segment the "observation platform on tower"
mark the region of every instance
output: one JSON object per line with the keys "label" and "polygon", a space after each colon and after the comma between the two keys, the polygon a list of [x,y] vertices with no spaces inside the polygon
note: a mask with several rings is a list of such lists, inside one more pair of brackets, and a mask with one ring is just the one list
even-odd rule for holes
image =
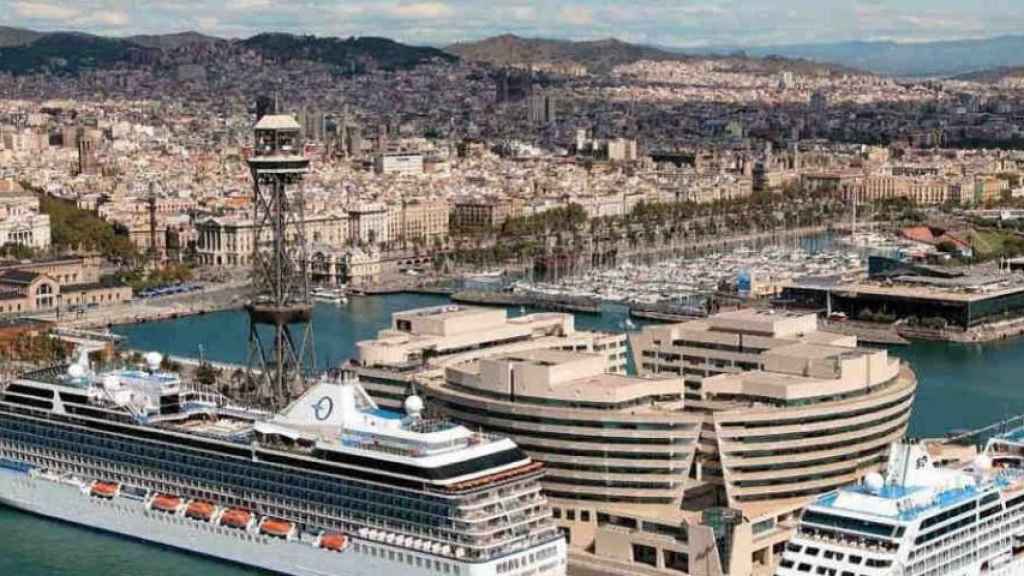
{"label": "observation platform on tower", "polygon": [[251,168],[261,174],[304,174],[308,172],[309,161],[304,155],[304,147],[301,135],[301,127],[291,115],[265,115],[254,126],[255,138],[253,154],[248,161]]}

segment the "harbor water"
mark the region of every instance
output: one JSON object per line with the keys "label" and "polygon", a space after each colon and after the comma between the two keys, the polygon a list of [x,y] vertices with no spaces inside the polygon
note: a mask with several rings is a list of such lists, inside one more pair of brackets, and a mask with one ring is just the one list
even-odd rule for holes
{"label": "harbor water", "polygon": [[[1019,375],[1024,372],[1024,339],[984,345],[918,343],[890,351],[913,364],[920,385],[909,432],[915,436],[937,436],[952,430],[981,426],[1013,414],[1024,413],[1024,390]],[[43,576],[141,575],[146,576],[234,576],[258,572],[47,521],[0,507],[0,530],[15,537],[0,538],[0,574]],[[201,351],[211,360],[235,363],[246,361],[248,328],[245,312],[232,310],[185,318],[117,327],[115,331],[127,337],[129,347],[144,350],[158,350],[169,354],[196,357]],[[334,365],[353,354],[356,341],[372,338],[389,323],[392,312],[446,303],[446,297],[402,294],[398,295],[353,298],[347,306],[317,305],[314,317],[318,364],[322,367]],[[626,317],[625,307],[606,306],[602,315],[577,315],[576,325],[579,329],[622,331]],[[508,310],[512,316],[531,311],[514,308]]]}
{"label": "harbor water", "polygon": [[[890,352],[911,363],[919,379],[919,388],[910,427],[910,434],[919,437],[943,435],[950,430],[980,426],[1024,411],[1024,389],[1019,378],[1024,371],[1024,338],[982,345],[976,344],[915,343],[909,346],[892,348]],[[142,350],[156,350],[173,355],[197,357],[201,349],[210,360],[244,364],[247,354],[248,323],[244,311],[232,310],[199,316],[115,327],[114,331],[126,337],[129,346]],[[314,316],[317,361],[321,368],[333,366],[354,354],[356,341],[374,338],[379,330],[388,326],[392,313],[413,308],[449,303],[445,296],[400,294],[387,296],[355,297],[345,306],[318,304]],[[576,327],[584,330],[623,331],[627,313],[626,307],[606,305],[601,315],[577,314]],[[516,308],[507,309],[510,317],[534,310]],[[635,321],[638,329],[644,325],[644,321]]]}

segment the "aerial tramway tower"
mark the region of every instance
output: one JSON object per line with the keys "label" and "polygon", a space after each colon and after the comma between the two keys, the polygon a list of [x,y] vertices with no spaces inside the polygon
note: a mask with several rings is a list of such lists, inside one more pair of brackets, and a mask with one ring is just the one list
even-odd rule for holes
{"label": "aerial tramway tower", "polygon": [[306,375],[315,368],[315,360],[311,319],[312,309],[308,271],[307,247],[304,226],[304,200],[301,182],[308,170],[309,160],[305,157],[299,124],[289,115],[269,114],[259,118],[254,128],[255,138],[253,153],[248,161],[254,184],[253,210],[252,260],[255,295],[247,306],[250,328],[248,366],[254,400],[269,408],[280,408],[305,389]]}

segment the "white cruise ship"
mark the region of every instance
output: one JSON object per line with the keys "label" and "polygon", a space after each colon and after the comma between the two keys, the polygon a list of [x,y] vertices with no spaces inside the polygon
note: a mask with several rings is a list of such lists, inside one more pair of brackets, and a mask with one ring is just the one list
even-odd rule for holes
{"label": "white cruise ship", "polygon": [[870,474],[862,484],[823,495],[803,513],[797,534],[787,545],[776,574],[780,576],[1005,576],[1024,575],[1024,559],[1020,537],[1024,527],[1024,484],[1020,469],[995,465],[991,456],[992,445],[969,466],[962,469],[936,468],[923,446],[916,444],[895,444],[891,450],[885,475]]}
{"label": "white cruise ship", "polygon": [[184,383],[174,374],[159,372],[160,355],[151,356],[148,368],[93,373],[85,356],[69,366],[40,371],[0,385],[0,504],[53,518],[283,574],[302,576],[564,576],[566,569],[566,546],[540,488],[541,469],[511,441],[421,417],[422,401],[410,397],[406,415],[379,410],[354,379],[345,375],[320,381],[278,415],[229,404],[224,398]]}

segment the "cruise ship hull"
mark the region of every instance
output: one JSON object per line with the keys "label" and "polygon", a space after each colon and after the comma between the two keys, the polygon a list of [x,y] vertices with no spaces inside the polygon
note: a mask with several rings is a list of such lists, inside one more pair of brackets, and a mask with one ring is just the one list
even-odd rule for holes
{"label": "cruise ship hull", "polygon": [[[271,572],[293,576],[379,576],[391,574],[411,575],[490,576],[497,574],[497,562],[476,564],[458,563],[383,543],[352,539],[344,551],[334,552],[318,548],[311,541],[281,539],[259,534],[257,530],[240,530],[148,509],[143,501],[125,497],[105,499],[90,496],[83,483],[36,475],[0,467],[0,504],[45,517]],[[521,559],[522,570],[505,572],[514,576],[565,576],[565,542],[560,539],[548,545],[558,547],[552,563],[529,563],[530,550],[501,559]]]}

